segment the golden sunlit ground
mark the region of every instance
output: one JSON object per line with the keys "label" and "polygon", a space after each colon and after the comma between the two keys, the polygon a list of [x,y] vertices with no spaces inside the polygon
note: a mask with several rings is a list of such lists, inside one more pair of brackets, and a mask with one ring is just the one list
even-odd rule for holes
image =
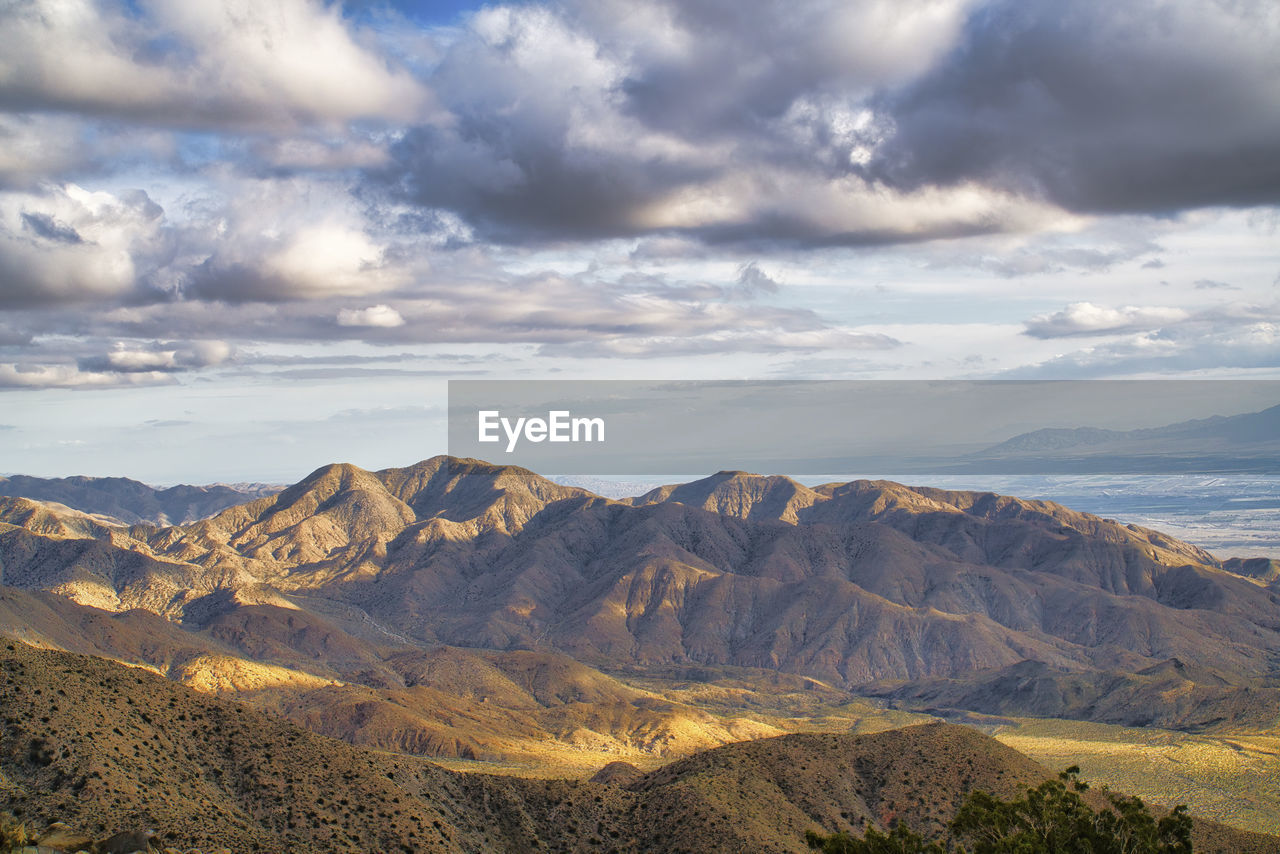
{"label": "golden sunlit ground", "polygon": [[1280,733],[1199,735],[1147,728],[1133,728],[1064,720],[1018,719],[1015,725],[997,728],[992,734],[1000,741],[1053,769],[1078,764],[1085,780],[1137,795],[1148,802],[1168,805],[1187,804],[1192,813],[1250,830],[1280,834]]}
{"label": "golden sunlit ground", "polygon": [[[1280,733],[1194,734],[1151,728],[1137,728],[1055,719],[975,717],[976,725],[999,740],[1053,770],[1079,764],[1084,780],[1136,795],[1149,803],[1171,806],[1185,802],[1194,814],[1248,830],[1280,834]],[[887,709],[828,690],[796,690],[795,685],[780,685],[771,690],[752,689],[728,679],[705,682],[615,675],[629,684],[725,719],[747,720],[785,732],[874,732],[932,720],[929,716]],[[545,743],[518,762],[481,762],[441,759],[431,760],[454,770],[531,777],[589,777],[609,762],[623,760],[646,772],[680,757],[676,754],[600,751],[556,741]]]}

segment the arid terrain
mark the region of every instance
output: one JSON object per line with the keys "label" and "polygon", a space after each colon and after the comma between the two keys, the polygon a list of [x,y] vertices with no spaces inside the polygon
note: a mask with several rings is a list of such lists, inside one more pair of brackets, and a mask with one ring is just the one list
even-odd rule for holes
{"label": "arid terrain", "polygon": [[[538,780],[451,771],[417,757],[360,749],[143,671],[92,657],[36,649],[14,641],[0,646],[5,722],[0,780],[5,806],[37,829],[58,821],[93,839],[125,827],[154,830],[159,845],[225,847],[238,851],[721,851],[802,852],[805,829],[860,831],[865,824],[904,821],[923,832],[936,832],[970,789],[1009,795],[1051,776],[1049,770],[972,728],[936,723],[868,735],[801,734],[737,743],[695,754],[651,772],[611,765],[594,780]],[[1196,850],[1211,852],[1280,852],[1280,840],[1201,820],[1195,823]]]}
{"label": "arid terrain", "polygon": [[[149,816],[184,840],[214,845],[183,813],[214,810],[241,844],[277,850],[436,844],[469,850],[540,843],[569,850],[593,836],[617,850],[676,850],[746,833],[760,850],[800,850],[805,829],[856,829],[901,815],[925,830],[986,777],[935,781],[872,803],[830,788],[847,772],[830,770],[812,793],[772,812],[768,829],[742,811],[766,786],[755,775],[778,760],[781,745],[807,745],[815,771],[869,735],[940,719],[970,725],[923,730],[982,753],[1016,747],[1020,786],[1073,763],[1090,779],[1241,828],[1279,834],[1280,589],[1270,560],[1227,561],[1160,533],[1039,501],[863,480],[808,488],[786,478],[727,472],[619,501],[482,461],[434,458],[407,468],[370,472],[348,465],[325,466],[294,486],[180,525],[140,524],[98,511],[22,497],[0,498],[0,632],[14,640],[8,664],[5,800],[30,814],[103,829]],[[365,781],[319,824],[297,812],[335,781],[273,778],[300,767]],[[176,718],[157,728],[133,715],[186,706],[218,721],[176,746]],[[768,752],[730,783],[717,776],[713,796],[699,788],[701,756],[752,757]],[[192,802],[162,809],[144,779],[192,788]],[[580,805],[569,796],[607,765],[612,783]],[[563,801],[578,823],[571,841],[548,804]],[[97,782],[123,756],[130,785]],[[237,737],[227,721],[251,721],[274,734]],[[354,805],[374,811],[387,838],[374,837]],[[84,696],[36,713],[74,682]],[[280,761],[296,745],[333,758]],[[427,786],[453,791],[444,813]],[[495,818],[494,798],[523,804]],[[31,652],[23,644],[96,658]],[[661,810],[640,824],[637,810]]]}

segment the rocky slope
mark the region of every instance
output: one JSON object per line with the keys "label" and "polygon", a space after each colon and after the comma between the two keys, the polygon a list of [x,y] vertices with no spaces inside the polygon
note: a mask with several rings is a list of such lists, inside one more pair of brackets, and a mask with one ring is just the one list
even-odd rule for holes
{"label": "rocky slope", "polygon": [[1190,731],[1214,730],[1229,722],[1231,727],[1257,731],[1274,731],[1280,724],[1280,678],[1245,678],[1208,666],[1190,666],[1175,658],[1134,673],[1111,671],[1070,672],[1031,660],[962,678],[934,678],[865,689],[868,695],[882,697],[902,706],[945,715],[956,710],[971,710],[991,715],[1070,718],[1137,727],[1149,726]]}
{"label": "rocky slope", "polygon": [[[182,627],[141,609],[113,613],[74,604],[59,596],[0,588],[0,626],[26,642],[113,659],[169,678],[202,692],[235,700],[356,745],[422,756],[545,764],[558,757],[583,762],[611,754],[659,759],[738,740],[778,734],[784,730],[731,710],[708,711],[651,690],[638,689],[565,656],[549,652],[468,650],[442,646],[371,644],[306,611],[269,604],[246,604],[221,612],[202,628]],[[848,699],[828,690],[827,701]]]}
{"label": "rocky slope", "polygon": [[[935,724],[873,735],[795,735],[744,743],[701,753],[647,775],[622,774],[612,783],[528,780],[451,772],[423,761],[355,748],[225,701],[199,694],[151,673],[98,659],[0,641],[0,713],[5,721],[0,749],[0,805],[40,831],[57,820],[98,839],[119,831],[156,830],[157,842],[179,848],[225,846],[234,851],[617,851],[802,852],[804,830],[856,829],[897,819],[930,833],[970,788],[981,788],[1008,796],[1047,777],[1049,772],[973,729]],[[1280,840],[1196,821],[1196,851],[1280,852]]]}
{"label": "rocky slope", "polygon": [[[1280,593],[1267,567],[1227,562],[1159,533],[1076,512],[1051,503],[866,480],[809,489],[787,479],[727,472],[620,503],[552,483],[530,472],[469,460],[435,458],[407,468],[368,472],[349,465],[326,466],[292,487],[188,525],[113,527],[93,517],[19,499],[0,504],[0,583],[119,613],[143,610],[230,648],[241,658],[379,690],[404,691],[403,677],[365,646],[430,647],[437,644],[566,655],[595,667],[750,667],[804,675],[846,690],[888,682],[985,679],[1031,660],[1061,674],[1086,674],[1102,697],[1110,690],[1102,674],[1139,674],[1172,660],[1230,675],[1227,684],[1190,680],[1203,708],[1225,710],[1224,719],[1255,722],[1253,705],[1238,706],[1240,684],[1260,685],[1276,676],[1280,642]],[[1044,714],[1096,715],[1119,700],[1085,704],[1058,700],[1062,680],[1040,680],[1047,687],[1027,703]],[[1167,719],[1192,725],[1209,719],[1184,705]],[[363,697],[340,692],[340,703],[359,706]],[[1120,680],[1111,694],[1134,697]],[[1160,704],[1166,691],[1141,695]],[[399,711],[381,729],[394,732]],[[400,694],[406,709],[422,702]],[[974,708],[990,703],[959,697]]]}

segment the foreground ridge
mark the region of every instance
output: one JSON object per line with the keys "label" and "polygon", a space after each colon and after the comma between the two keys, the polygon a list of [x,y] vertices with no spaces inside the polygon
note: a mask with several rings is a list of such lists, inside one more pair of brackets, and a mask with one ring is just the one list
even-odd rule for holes
{"label": "foreground ridge", "polygon": [[[57,820],[100,838],[123,829],[155,829],[160,844],[252,850],[561,851],[803,851],[805,830],[858,830],[899,820],[926,834],[974,788],[1007,796],[1051,777],[1047,770],[971,728],[936,723],[872,735],[792,735],[731,745],[695,755],[618,785],[562,780],[529,780],[452,772],[419,760],[357,749],[138,670],[104,660],[3,642],[0,649],[5,745],[0,767],[7,783],[0,806],[40,830]],[[1196,821],[1197,851],[1280,851],[1280,840]]]}

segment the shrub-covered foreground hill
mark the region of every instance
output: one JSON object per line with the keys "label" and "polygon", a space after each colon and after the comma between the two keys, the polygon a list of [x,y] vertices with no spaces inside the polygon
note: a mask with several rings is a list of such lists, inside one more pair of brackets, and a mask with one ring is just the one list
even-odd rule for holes
{"label": "shrub-covered foreground hill", "polygon": [[[2,641],[0,645],[0,805],[37,830],[57,820],[100,838],[122,830],[155,829],[159,845],[225,847],[235,851],[527,851],[802,852],[805,830],[852,831],[900,820],[925,833],[935,833],[969,790],[980,789],[1008,797],[1051,776],[1049,770],[970,728],[933,723],[871,735],[793,735],[739,743],[696,754],[646,775],[614,774],[616,783],[523,779],[451,772],[421,759],[360,749],[229,702],[199,693],[143,670],[95,658]],[[1280,852],[1280,839],[1196,821],[1196,851]]]}

